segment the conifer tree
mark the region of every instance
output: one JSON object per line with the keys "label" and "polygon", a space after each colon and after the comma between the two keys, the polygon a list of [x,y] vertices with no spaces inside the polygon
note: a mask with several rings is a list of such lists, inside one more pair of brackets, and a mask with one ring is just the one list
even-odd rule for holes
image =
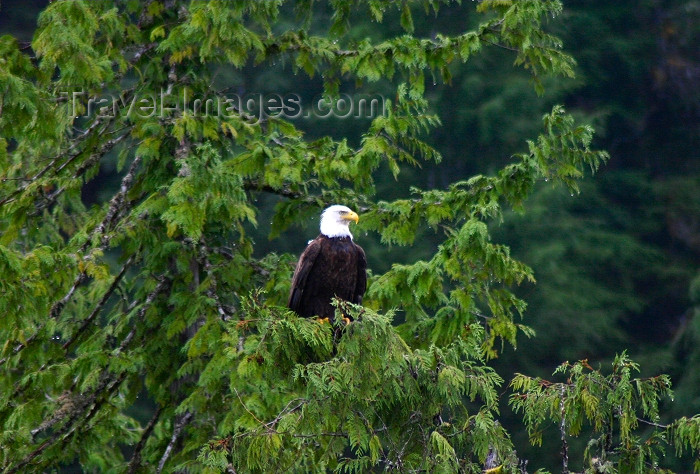
{"label": "conifer tree", "polygon": [[[442,472],[523,472],[526,468],[497,417],[504,380],[487,365],[504,343],[516,344],[518,333],[533,334],[519,319],[526,304],[512,293],[513,286],[534,278],[531,270],[490,239],[487,225],[508,209],[520,209],[538,180],[577,191],[577,179],[606,160],[606,153],[591,148],[592,128],[579,124],[558,105],[542,118],[542,131],[496,173],[453,182],[445,189],[413,189],[405,198],[388,201],[376,193],[376,178],[385,168],[399,181],[402,169],[441,159],[439,151],[424,140],[440,122],[424,97],[426,75],[449,81],[451,64],[500,47],[512,52],[515,66],[528,70],[538,91],[545,76],[573,76],[573,59],[564,53],[559,40],[545,31],[545,22],[562,11],[559,0],[485,0],[469,5],[481,17],[477,28],[457,34],[414,35],[413,14],[438,14],[442,1],[330,1],[330,25],[319,26],[315,2],[57,0],[42,11],[30,48],[7,36],[0,37],[0,301],[0,468],[5,472],[39,472],[73,464],[93,472],[365,472],[372,469]],[[581,362],[557,369],[570,377],[565,384],[518,376],[512,382],[512,408],[521,413],[535,443],[545,421],[560,427],[563,446],[588,421],[598,435],[584,455],[587,472],[641,472],[661,461],[665,442],[680,454],[699,455],[700,421],[697,416],[661,426],[657,401],[670,393],[668,378],[632,379],[635,364],[622,355],[609,377]],[[356,321],[339,331],[284,309],[295,255],[257,252],[253,236],[266,196],[274,198],[272,235],[279,235],[329,204],[342,203],[362,211],[361,230],[378,235],[385,245],[411,245],[420,231],[431,228],[441,240],[431,257],[372,275],[363,308],[337,301]],[[217,87],[217,73],[265,69],[284,61],[288,71],[319,79],[328,98],[337,97],[342,86],[379,84],[391,90],[384,112],[371,120],[356,146],[346,139],[306,134],[290,116],[299,104],[226,101],[224,111],[215,106],[230,90]],[[399,22],[404,34],[384,40],[358,39],[348,33],[356,18]],[[90,186],[97,182],[109,190],[100,172],[115,165],[120,180],[107,199],[90,199]],[[654,434],[638,433],[640,419],[652,424]],[[562,466],[568,470],[569,453],[562,449]]]}

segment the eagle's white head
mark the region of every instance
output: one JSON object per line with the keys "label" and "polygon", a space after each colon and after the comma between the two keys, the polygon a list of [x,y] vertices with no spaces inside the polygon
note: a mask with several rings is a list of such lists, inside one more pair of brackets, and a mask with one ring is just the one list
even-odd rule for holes
{"label": "eagle's white head", "polygon": [[359,222],[359,215],[347,207],[340,205],[332,205],[324,210],[321,216],[320,230],[322,234],[330,238],[337,237],[353,237],[349,230],[349,225],[350,221]]}

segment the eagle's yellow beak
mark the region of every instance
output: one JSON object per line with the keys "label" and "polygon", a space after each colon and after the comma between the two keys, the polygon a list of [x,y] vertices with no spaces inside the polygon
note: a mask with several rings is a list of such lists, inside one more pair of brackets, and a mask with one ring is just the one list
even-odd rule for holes
{"label": "eagle's yellow beak", "polygon": [[344,219],[349,221],[351,220],[355,222],[357,224],[359,221],[359,217],[357,213],[352,211],[350,211],[350,212],[343,216]]}

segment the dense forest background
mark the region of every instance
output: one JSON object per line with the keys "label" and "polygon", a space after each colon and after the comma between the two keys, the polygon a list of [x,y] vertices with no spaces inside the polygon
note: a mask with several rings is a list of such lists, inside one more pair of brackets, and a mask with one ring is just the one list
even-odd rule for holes
{"label": "dense forest background", "polygon": [[[498,51],[450,67],[448,84],[442,76],[427,81],[427,97],[444,124],[427,139],[444,156],[441,165],[426,163],[397,183],[387,168],[377,179],[377,195],[386,200],[409,195],[409,185],[438,189],[454,180],[497,170],[540,128],[540,117],[556,103],[563,103],[568,111],[597,129],[595,148],[608,150],[611,159],[594,177],[586,177],[577,196],[565,188],[542,187],[525,205],[524,214],[512,213],[491,228],[494,239],[510,246],[513,256],[533,267],[537,284],[526,284],[516,291],[529,304],[523,322],[536,330],[535,338],[520,337],[516,351],[508,346],[494,364],[506,379],[517,371],[547,377],[561,361],[586,359],[593,365],[608,364],[615,354],[625,350],[642,366],[643,374],[668,373],[672,378],[676,399],[663,416],[671,418],[700,412],[700,109],[700,1],[667,0],[565,1],[563,15],[547,27],[564,40],[564,49],[577,60],[576,79],[545,81],[542,97],[535,92],[528,73],[512,67],[507,51]],[[218,80],[247,92],[296,92],[307,101],[322,91],[322,83],[293,73],[290,65],[279,63],[269,69],[220,70]],[[437,241],[428,229],[411,247],[383,246],[374,234],[357,235],[357,241],[366,249],[370,268],[376,273],[433,251]],[[301,225],[271,240],[269,219],[275,202],[261,204],[260,226],[252,230],[260,256],[269,251],[299,253],[306,241],[316,235],[317,220]],[[31,40],[38,13],[47,1],[3,1],[0,10],[0,34],[11,33],[24,42]],[[467,30],[478,21],[463,8],[447,6],[428,21],[421,17],[415,21],[416,35]],[[296,124],[311,136],[328,134],[357,141],[366,121],[316,117]],[[82,190],[85,204],[103,202],[120,184],[115,162],[103,165],[98,177]],[[377,29],[370,20],[355,19],[350,36],[379,38],[400,35],[398,12]],[[512,429],[519,447],[527,446],[525,431]],[[540,451],[520,454],[548,466]],[[354,84],[341,84],[341,90],[352,92]],[[323,4],[315,21],[323,23]],[[372,92],[383,93],[381,81]]]}

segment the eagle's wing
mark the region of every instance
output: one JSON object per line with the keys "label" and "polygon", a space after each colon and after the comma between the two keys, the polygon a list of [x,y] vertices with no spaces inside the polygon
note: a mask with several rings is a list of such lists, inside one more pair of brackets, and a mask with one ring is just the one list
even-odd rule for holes
{"label": "eagle's wing", "polygon": [[300,257],[295,270],[292,281],[288,303],[288,307],[299,314],[302,295],[309,275],[321,248],[321,241],[317,238],[310,242]]}
{"label": "eagle's wing", "polygon": [[353,303],[361,305],[364,293],[365,293],[367,284],[367,277],[366,270],[367,264],[364,250],[359,245],[355,244],[357,259],[357,277],[355,290],[353,296]]}

